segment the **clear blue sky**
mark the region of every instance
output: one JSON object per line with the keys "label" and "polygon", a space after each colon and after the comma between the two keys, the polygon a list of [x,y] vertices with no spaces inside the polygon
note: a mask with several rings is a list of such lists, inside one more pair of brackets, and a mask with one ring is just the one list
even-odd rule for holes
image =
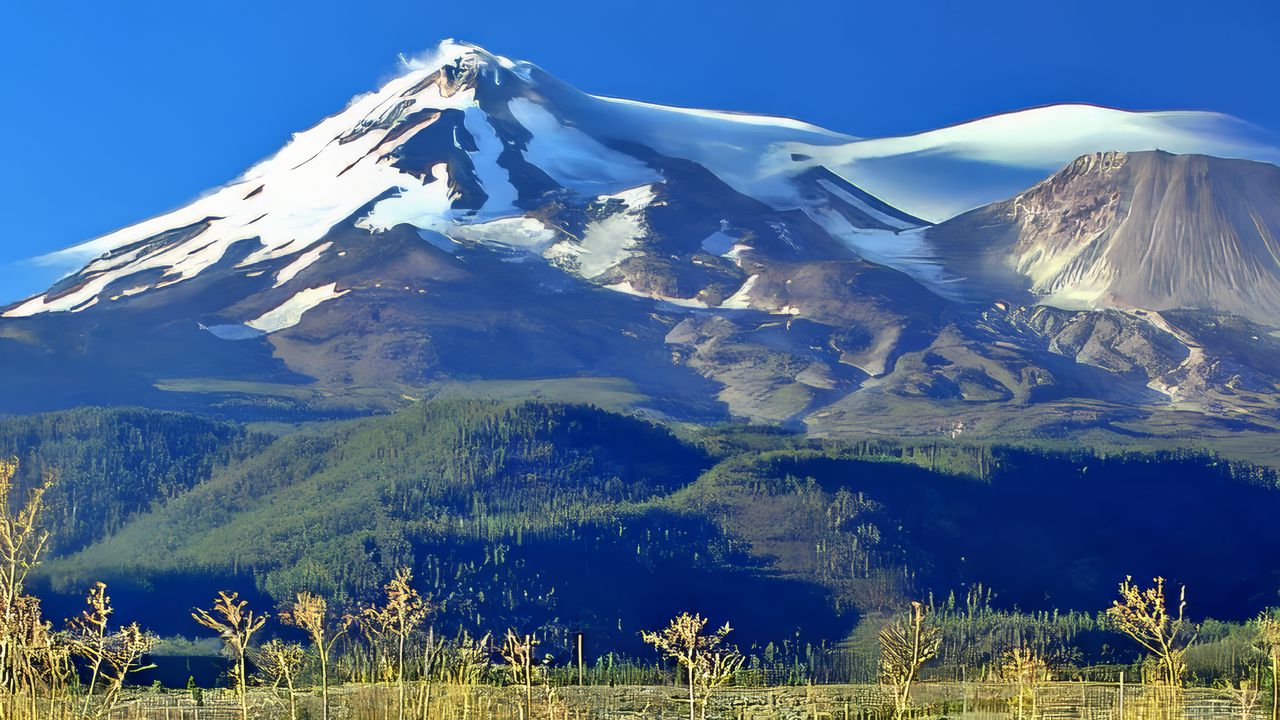
{"label": "clear blue sky", "polygon": [[4,100],[0,120],[0,210],[4,217],[0,255],[0,297],[13,297],[16,286],[36,281],[14,273],[12,262],[77,242],[176,206],[225,181],[393,71],[397,53],[416,53],[449,36],[476,42],[497,53],[534,62],[585,91],[664,103],[788,115],[852,134],[870,136],[918,131],[998,112],[1054,102],[1081,101],[1133,109],[1211,109],[1280,130],[1280,2],[1002,1],[825,1],[565,0],[554,2],[251,0],[140,2],[9,2],[0,13],[0,87]]}

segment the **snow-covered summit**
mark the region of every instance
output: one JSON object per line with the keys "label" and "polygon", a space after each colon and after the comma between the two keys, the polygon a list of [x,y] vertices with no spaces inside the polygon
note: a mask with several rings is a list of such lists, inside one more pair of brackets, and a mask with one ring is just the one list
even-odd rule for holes
{"label": "snow-covered summit", "polygon": [[[5,317],[80,310],[187,281],[224,264],[273,274],[274,287],[307,282],[304,269],[337,251],[326,238],[343,224],[376,234],[404,225],[449,242],[489,242],[530,251],[600,276],[628,259],[653,231],[645,208],[618,202],[601,204],[594,199],[670,183],[674,172],[691,184],[694,170],[774,212],[800,211],[813,225],[766,232],[755,244],[772,242],[798,253],[830,254],[830,242],[927,280],[934,272],[913,250],[898,248],[897,234],[964,209],[1010,195],[1084,151],[1154,147],[1273,160],[1280,156],[1243,122],[1212,113],[1135,113],[1077,105],[1049,107],[998,116],[908,137],[863,140],[788,118],[672,107],[583,94],[535,66],[448,39],[426,55],[403,60],[400,74],[293,138],[277,154],[256,164],[233,182],[177,210],[128,227],[45,258],[84,267],[46,292],[6,310]],[[578,236],[540,210],[553,196],[602,217],[588,218],[593,234]],[[715,217],[709,233],[732,217]],[[715,195],[700,184],[694,194]]]}
{"label": "snow-covered summit", "polygon": [[[87,262],[82,270],[50,291],[7,310],[9,318],[53,311],[74,311],[188,280],[233,257],[238,267],[252,267],[286,258],[297,259],[276,275],[284,283],[329,251],[319,246],[328,233],[345,220],[374,233],[404,224],[443,235],[476,236],[479,224],[501,241],[511,224],[492,222],[520,218],[550,189],[590,198],[665,181],[654,163],[654,153],[697,161],[743,193],[777,204],[799,206],[800,199],[786,177],[763,176],[755,166],[763,148],[781,142],[843,142],[848,138],[788,119],[688,110],[597,98],[575,91],[531,64],[515,61],[451,39],[424,56],[402,61],[403,72],[375,91],[353,99],[343,110],[298,133],[278,153],[255,165],[230,184],[182,208],[57,253],[61,259]],[[544,227],[533,236],[552,233]]]}

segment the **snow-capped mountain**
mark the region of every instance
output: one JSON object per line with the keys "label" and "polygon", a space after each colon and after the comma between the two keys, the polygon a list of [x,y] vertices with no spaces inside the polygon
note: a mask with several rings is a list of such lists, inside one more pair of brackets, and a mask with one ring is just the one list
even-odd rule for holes
{"label": "snow-capped mountain", "polygon": [[[238,263],[245,268],[291,257],[275,278],[281,285],[330,251],[318,242],[339,222],[351,222],[375,232],[403,223],[462,242],[472,239],[531,250],[579,266],[585,276],[598,276],[627,258],[629,244],[636,242],[644,209],[661,199],[651,189],[665,182],[661,161],[688,160],[741,194],[779,211],[800,209],[832,236],[878,260],[916,270],[910,252],[887,247],[878,231],[896,232],[925,225],[911,210],[940,221],[948,212],[1002,199],[1078,155],[1098,147],[1131,150],[1160,146],[1174,151],[1277,159],[1280,152],[1260,141],[1260,131],[1225,115],[1189,112],[1133,113],[1078,104],[1032,109],[909,137],[861,140],[789,119],[667,107],[588,95],[570,88],[531,64],[513,61],[464,43],[445,41],[428,57],[406,63],[404,73],[308,130],[234,182],[182,208],[55,254],[60,260],[87,262],[82,270],[54,290],[6,311],[9,318],[51,311],[77,311],[93,303],[191,279],[225,257],[234,244],[252,240],[260,245]],[[621,209],[582,238],[566,238],[544,220],[528,214],[552,190],[567,191]],[[850,178],[866,178],[870,189],[900,200],[901,210],[848,183]],[[983,165],[983,170],[945,168],[946,164]]]}
{"label": "snow-capped mountain", "polygon": [[[1099,422],[1109,413],[1157,415],[1171,410],[1270,418],[1263,394],[1280,372],[1264,315],[1248,312],[1273,292],[1223,264],[1182,282],[1196,259],[1168,266],[1182,288],[1208,287],[1207,296],[1175,295],[1167,302],[1125,288],[1159,289],[1161,266],[1148,273],[1129,269],[1143,232],[1159,234],[1163,258],[1194,242],[1186,213],[1203,212],[1201,231],[1232,229],[1260,278],[1277,208],[1262,163],[1149,155],[1181,169],[1146,169],[1148,154],[1088,156],[1063,172],[1076,179],[1081,161],[1110,167],[1103,180],[1048,180],[1010,201],[934,227],[920,216],[1015,195],[1083,152],[1169,148],[1268,159],[1276,152],[1243,123],[1210,113],[1133,113],[1082,106],[1037,109],[905,138],[862,140],[789,119],[659,106],[582,94],[536,67],[448,41],[380,88],[302,133],[235,181],[181,208],[59,253],[84,265],[46,291],[0,310],[0,359],[11,371],[0,383],[0,395],[14,410],[101,401],[208,407],[251,414],[368,412],[455,387],[598,391],[655,412],[690,418],[738,417],[806,425],[813,433],[933,432]],[[1030,288],[1056,301],[1103,282],[1119,302],[1027,308]],[[1104,226],[1124,253],[1086,268],[1080,239]],[[1003,219],[1000,228],[954,237],[976,217]],[[988,256],[1014,257],[999,273],[977,272]],[[1256,238],[1246,238],[1248,217],[1261,218]]]}
{"label": "snow-capped mountain", "polygon": [[[625,261],[643,237],[648,213],[665,204],[665,189],[683,169],[671,165],[691,160],[743,196],[738,202],[760,201],[781,212],[800,208],[814,221],[844,230],[909,228],[926,224],[883,203],[831,173],[781,172],[758,166],[760,149],[787,142],[811,145],[847,141],[845,137],[791,120],[668,108],[593,97],[576,92],[537,69],[464,44],[446,42],[429,59],[413,62],[405,73],[292,139],[278,154],[248,170],[240,179],[185,207],[64,251],[65,256],[91,258],[82,270],[50,291],[6,311],[7,318],[85,308],[189,280],[228,258],[239,242],[255,244],[235,265],[251,271],[272,269],[275,287],[288,284],[309,266],[336,250],[322,240],[342,222],[375,234],[405,224],[450,244],[478,242],[531,251],[596,279]],[[564,221],[533,212],[569,196],[600,215],[577,234],[565,232]],[[780,244],[779,252],[838,254],[842,250],[823,233],[808,231],[808,243],[787,247],[791,240],[774,231],[756,244]],[[721,218],[707,234],[712,245],[732,236],[733,218]],[[338,294],[313,292],[290,298],[294,306],[312,306]],[[281,324],[259,321],[266,328],[279,329]]]}

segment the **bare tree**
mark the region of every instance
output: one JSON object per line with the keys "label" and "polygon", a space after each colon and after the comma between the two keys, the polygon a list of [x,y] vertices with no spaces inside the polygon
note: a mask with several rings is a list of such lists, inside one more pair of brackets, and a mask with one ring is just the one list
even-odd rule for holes
{"label": "bare tree", "polygon": [[[90,678],[81,712],[84,717],[109,717],[117,704],[121,690],[129,674],[149,668],[140,664],[143,656],[154,648],[157,641],[155,636],[141,630],[136,622],[112,632],[109,628],[109,617],[114,612],[104,583],[98,582],[90,589],[86,601],[90,608],[69,622],[69,639],[73,652],[85,660],[90,670]],[[102,688],[96,712],[91,712],[96,690],[101,683]]]}
{"label": "bare tree", "polygon": [[446,637],[437,637],[432,627],[425,637],[422,649],[421,684],[414,696],[415,704],[420,710],[417,716],[425,720],[430,709],[432,692],[432,683],[437,662],[442,658],[447,644]]}
{"label": "bare tree", "polygon": [[42,529],[40,520],[44,507],[44,496],[52,484],[51,476],[30,492],[24,504],[16,507],[11,503],[13,481],[19,466],[16,458],[0,459],[0,689],[12,694],[35,690],[30,687],[23,687],[31,676],[25,642],[43,625],[37,600],[25,594],[25,583],[29,573],[37,567],[48,540],[48,533]]}
{"label": "bare tree", "polygon": [[237,598],[239,593],[220,591],[211,611],[196,608],[191,617],[205,627],[217,632],[235,661],[236,688],[240,703],[242,720],[248,720],[247,685],[247,664],[246,659],[252,637],[266,623],[266,616],[258,616],[248,608],[248,602]]}
{"label": "bare tree", "polygon": [[48,694],[48,716],[54,718],[57,714],[56,707],[59,699],[64,697],[75,671],[71,646],[64,633],[55,633],[51,631],[51,623],[44,622],[41,626],[41,630],[32,644],[32,650],[37,656],[40,669],[37,674],[44,678]]}
{"label": "bare tree", "polygon": [[653,646],[664,655],[676,661],[686,672],[689,692],[689,720],[696,720],[696,708],[700,689],[703,697],[703,713],[705,717],[707,703],[713,690],[729,681],[742,663],[741,655],[724,641],[733,628],[727,623],[712,633],[704,633],[708,620],[697,614],[682,613],[670,622],[667,627],[659,631],[641,633],[643,641]]}
{"label": "bare tree", "polygon": [[1185,654],[1188,648],[1195,640],[1199,628],[1185,617],[1185,586],[1181,590],[1177,609],[1174,613],[1168,609],[1165,594],[1165,580],[1160,577],[1154,578],[1152,587],[1144,589],[1133,583],[1129,576],[1119,586],[1120,597],[1106,613],[1117,629],[1131,637],[1155,657],[1160,670],[1160,680],[1169,687],[1179,687],[1186,670]]}
{"label": "bare tree", "polygon": [[91,701],[106,660],[107,650],[109,617],[114,611],[110,606],[110,598],[105,594],[106,587],[104,583],[98,582],[90,589],[86,601],[90,608],[68,622],[76,649],[76,653],[88,661],[90,673],[82,715],[88,716]]}
{"label": "bare tree", "polygon": [[912,602],[911,611],[907,616],[891,622],[882,629],[879,636],[881,653],[880,662],[880,675],[882,683],[891,689],[895,717],[902,718],[909,706],[911,688],[925,662],[936,656],[941,642],[941,632],[939,628],[926,622],[925,606],[919,602]]}
{"label": "bare tree", "polygon": [[286,642],[279,639],[272,639],[261,646],[258,653],[260,658],[259,666],[277,688],[283,682],[288,694],[289,714],[290,720],[297,720],[296,687],[296,679],[306,658],[305,650],[300,644]]}
{"label": "bare tree", "polygon": [[328,659],[333,647],[349,630],[352,620],[349,616],[336,621],[331,621],[326,600],[321,596],[308,592],[297,593],[296,599],[292,606],[280,615],[281,622],[297,627],[307,634],[316,650],[319,660],[321,671],[322,720],[329,720],[329,684]]}
{"label": "bare tree", "polygon": [[735,649],[730,648],[714,651],[707,657],[701,672],[697,673],[698,691],[702,697],[701,716],[703,720],[707,719],[707,708],[711,695],[718,689],[731,683],[744,663],[745,657]]}
{"label": "bare tree", "polygon": [[396,660],[394,669],[398,695],[398,719],[404,720],[406,707],[405,669],[406,648],[411,634],[420,627],[432,611],[431,605],[421,597],[411,584],[413,574],[409,568],[401,568],[385,587],[386,599],[384,606],[367,608],[361,615],[362,624],[368,631],[375,645],[379,637],[390,637],[395,643]]}
{"label": "bare tree", "polygon": [[1030,647],[1017,647],[1007,652],[1000,667],[1000,673],[1003,680],[1014,684],[1018,690],[1015,699],[1018,720],[1022,720],[1025,716],[1028,704],[1033,717],[1035,713],[1035,690],[1038,685],[1050,680],[1050,668],[1045,658]]}

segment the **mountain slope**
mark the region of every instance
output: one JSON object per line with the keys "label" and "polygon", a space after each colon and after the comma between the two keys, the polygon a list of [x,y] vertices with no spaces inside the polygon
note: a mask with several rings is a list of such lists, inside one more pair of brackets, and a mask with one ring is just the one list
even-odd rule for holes
{"label": "mountain slope", "polygon": [[1132,307],[1157,310],[1210,309],[1236,314],[1273,326],[1280,315],[1280,167],[1264,163],[1161,152],[1123,153],[1107,152],[1083,156],[1058,173],[1012,199],[967,213],[930,230],[926,235],[955,272],[970,277],[975,292],[1024,287],[1045,303],[1069,307]]}

